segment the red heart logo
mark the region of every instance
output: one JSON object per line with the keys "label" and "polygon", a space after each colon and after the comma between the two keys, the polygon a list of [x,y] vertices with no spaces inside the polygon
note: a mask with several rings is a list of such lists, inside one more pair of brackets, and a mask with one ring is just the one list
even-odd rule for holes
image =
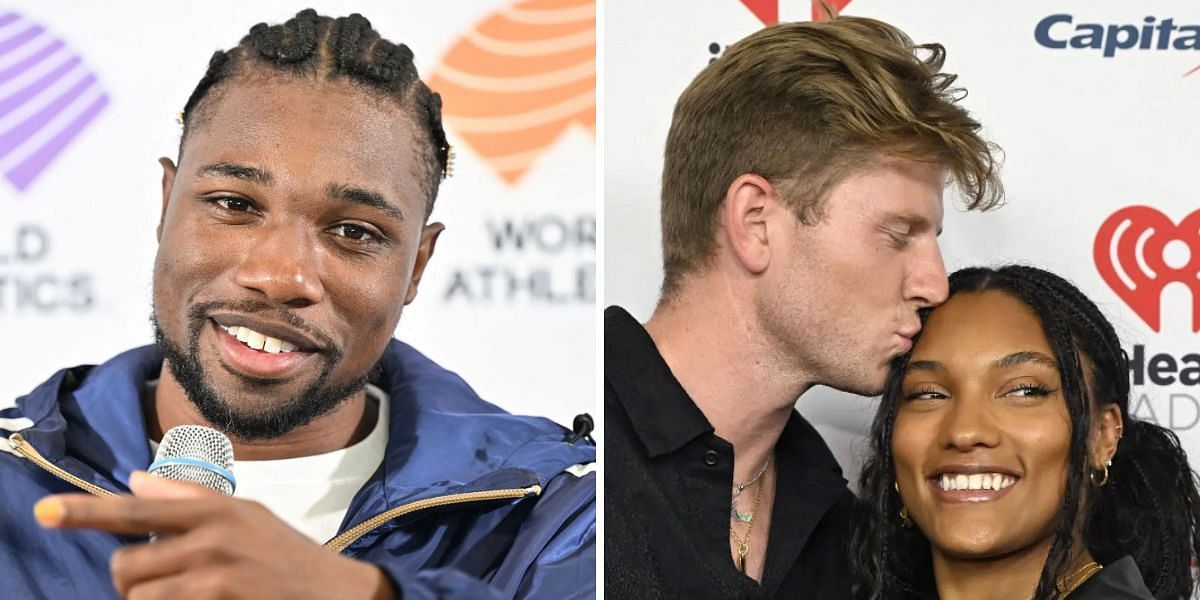
{"label": "red heart logo", "polygon": [[779,22],[779,0],[741,0],[741,3],[751,10],[760,21],[765,25],[772,25]]}
{"label": "red heart logo", "polygon": [[[780,0],[739,0],[747,8],[765,25],[773,25],[779,23],[779,8]],[[822,21],[826,19],[826,12],[820,0],[812,0],[812,21]],[[840,14],[852,0],[827,0],[823,2],[836,14]]]}
{"label": "red heart logo", "polygon": [[[1106,219],[1097,232],[1093,246],[1094,261],[1101,276],[1114,292],[1155,332],[1161,332],[1161,294],[1167,284],[1179,282],[1188,287],[1192,297],[1192,332],[1200,332],[1200,210],[1193,212],[1177,225],[1167,216],[1155,208],[1137,205],[1123,208]],[[1187,263],[1174,267],[1167,264],[1164,250],[1171,241],[1180,241],[1187,245],[1189,253]]]}

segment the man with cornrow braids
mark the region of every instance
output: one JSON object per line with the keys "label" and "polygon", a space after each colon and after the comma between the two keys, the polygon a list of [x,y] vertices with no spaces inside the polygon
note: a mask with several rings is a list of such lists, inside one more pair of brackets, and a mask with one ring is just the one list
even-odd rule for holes
{"label": "man with cornrow braids", "polygon": [[[451,153],[441,123],[441,99],[419,79],[409,48],[385,41],[360,14],[333,20],[306,9],[282,25],[255,25],[234,49],[217,52],[184,109],[178,164],[165,157],[153,292],[155,345],[131,350],[101,365],[64,369],[0,414],[0,592],[3,598],[569,598],[595,595],[595,446],[546,419],[512,416],[480,399],[463,380],[392,337],[403,308],[412,301],[443,226],[428,219]],[[165,432],[186,423],[212,427],[232,439],[238,485],[232,497],[144,474]]]}

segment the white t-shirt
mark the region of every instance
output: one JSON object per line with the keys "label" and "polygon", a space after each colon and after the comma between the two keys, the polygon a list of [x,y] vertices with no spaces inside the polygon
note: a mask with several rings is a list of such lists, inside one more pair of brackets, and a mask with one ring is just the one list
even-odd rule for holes
{"label": "white t-shirt", "polygon": [[[379,408],[377,422],[367,437],[350,447],[322,454],[288,459],[249,461],[234,460],[233,472],[237,482],[235,497],[259,502],[287,524],[319,543],[324,543],[335,536],[354,496],[374,473],[382,462],[388,441],[389,396],[375,385],[367,385],[367,394],[376,400]],[[157,453],[158,443],[150,440],[152,453]],[[150,393],[157,382],[151,382]]]}

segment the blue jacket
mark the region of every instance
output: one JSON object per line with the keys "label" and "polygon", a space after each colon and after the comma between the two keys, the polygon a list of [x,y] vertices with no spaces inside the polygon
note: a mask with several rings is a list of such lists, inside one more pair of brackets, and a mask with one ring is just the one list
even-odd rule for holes
{"label": "blue jacket", "polygon": [[[513,416],[480,399],[460,377],[445,370],[408,346],[394,339],[385,352],[382,375],[376,383],[391,395],[389,441],[382,466],[354,497],[336,538],[325,545],[333,551],[381,566],[398,586],[404,599],[443,598],[562,598],[595,596],[595,476],[570,467],[595,462],[595,447],[587,442],[566,443],[568,431],[546,419]],[[77,492],[94,485],[93,493],[127,493],[130,472],[146,468],[152,459],[138,396],[147,380],[158,377],[162,358],[153,346],[128,351],[103,364],[63,369],[0,415],[0,598],[115,598],[109,572],[109,557],[121,545],[146,541],[145,537],[120,536],[92,530],[61,531],[41,529],[33,519],[33,503],[49,494]],[[347,531],[372,518],[376,526]],[[445,500],[431,503],[412,503],[436,498]],[[496,494],[461,495],[489,491]]]}

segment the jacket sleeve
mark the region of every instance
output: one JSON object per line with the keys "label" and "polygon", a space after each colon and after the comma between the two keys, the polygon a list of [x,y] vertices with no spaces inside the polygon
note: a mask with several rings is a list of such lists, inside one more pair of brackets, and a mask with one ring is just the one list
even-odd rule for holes
{"label": "jacket sleeve", "polygon": [[595,597],[596,551],[596,476],[593,471],[580,476],[563,472],[551,480],[519,531],[508,555],[491,576],[482,580],[452,568],[424,570],[415,574],[391,569],[386,563],[378,565],[391,579],[403,600],[462,599],[566,599]]}

